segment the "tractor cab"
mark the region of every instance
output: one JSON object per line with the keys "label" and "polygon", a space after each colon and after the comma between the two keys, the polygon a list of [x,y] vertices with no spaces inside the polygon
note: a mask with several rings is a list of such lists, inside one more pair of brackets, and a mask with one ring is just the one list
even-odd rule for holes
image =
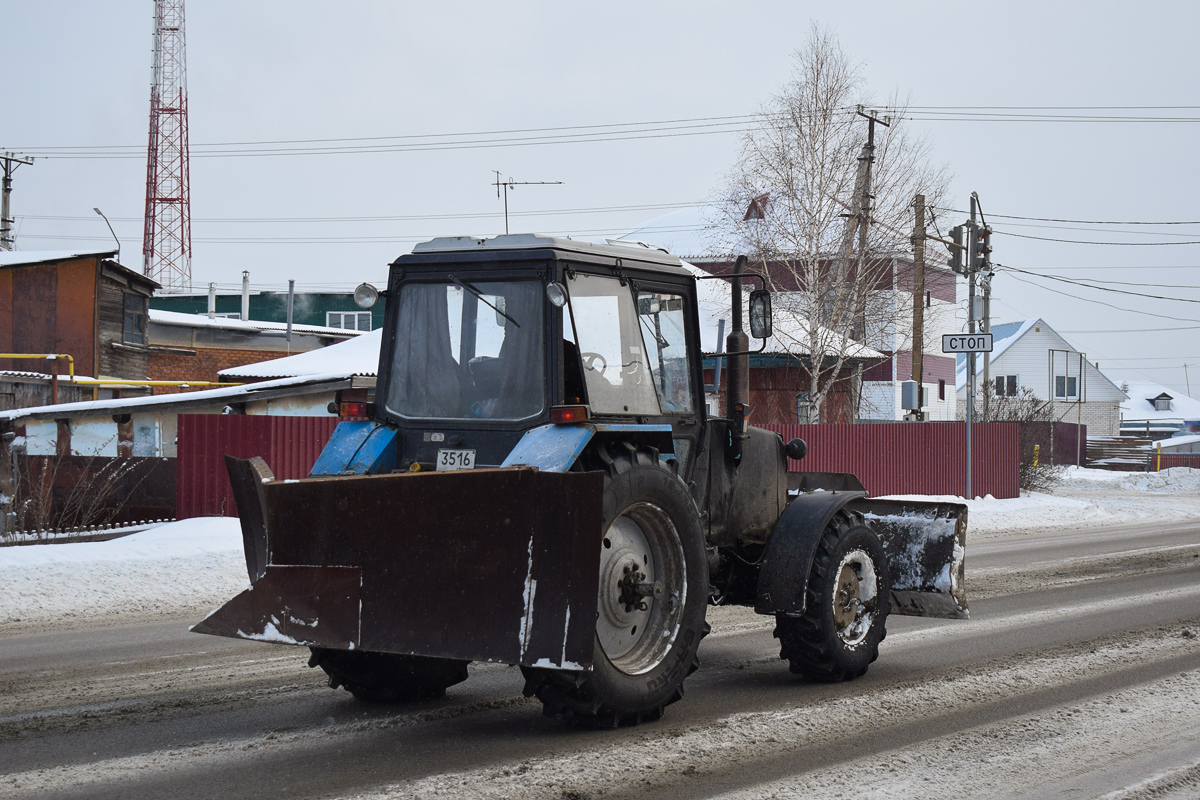
{"label": "tractor cab", "polygon": [[425,242],[392,264],[376,401],[376,417],[394,425],[399,432],[395,467],[413,471],[500,466],[526,431],[551,423],[593,421],[670,427],[670,447],[685,473],[704,426],[704,396],[695,279],[676,257],[643,247],[592,244],[530,235],[514,235],[484,240],[457,238]]}

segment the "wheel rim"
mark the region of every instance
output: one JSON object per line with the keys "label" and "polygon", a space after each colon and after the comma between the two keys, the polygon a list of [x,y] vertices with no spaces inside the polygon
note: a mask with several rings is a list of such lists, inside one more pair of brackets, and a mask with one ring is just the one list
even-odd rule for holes
{"label": "wheel rim", "polygon": [[835,633],[847,647],[857,646],[865,640],[875,619],[877,606],[877,580],[874,562],[865,551],[855,549],[846,554],[841,561],[836,572],[836,580],[832,600],[832,611]]}
{"label": "wheel rim", "polygon": [[[606,657],[618,670],[633,675],[645,673],[662,662],[675,640],[686,600],[686,570],[683,551],[678,534],[668,515],[658,506],[640,502],[628,508],[611,523],[605,534],[601,551],[597,619],[597,640]],[[632,596],[636,586],[651,587],[660,581],[662,586],[660,596]]]}

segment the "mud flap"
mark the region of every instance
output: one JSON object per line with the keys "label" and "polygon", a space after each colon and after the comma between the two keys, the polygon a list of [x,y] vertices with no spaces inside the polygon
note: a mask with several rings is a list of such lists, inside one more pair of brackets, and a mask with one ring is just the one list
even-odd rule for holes
{"label": "mud flap", "polygon": [[[577,670],[590,668],[594,645],[603,482],[601,473],[550,473],[528,468],[311,478],[299,481],[271,481],[249,462],[235,461],[229,471],[241,512],[249,562],[265,542],[265,570],[252,586],[193,628],[196,632],[304,645]],[[261,530],[253,509],[242,509],[243,498],[260,496]]]}
{"label": "mud flap", "polygon": [[881,539],[888,559],[892,582],[892,613],[921,616],[964,619],[969,618],[965,588],[964,556],[967,521],[967,506],[957,503],[860,499],[847,504],[849,508],[862,513]]}

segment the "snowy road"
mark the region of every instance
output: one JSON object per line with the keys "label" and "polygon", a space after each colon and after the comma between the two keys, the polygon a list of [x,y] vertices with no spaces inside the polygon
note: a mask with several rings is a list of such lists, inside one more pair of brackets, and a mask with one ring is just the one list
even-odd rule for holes
{"label": "snowy road", "polygon": [[968,578],[973,620],[954,622],[892,617],[880,659],[863,680],[820,686],[795,679],[778,658],[768,622],[741,609],[709,609],[714,631],[701,648],[702,669],[689,679],[687,696],[658,723],[614,731],[578,731],[541,716],[537,705],[523,698],[517,669],[473,666],[471,680],[452,688],[445,699],[396,708],[365,707],[327,688],[299,650],[188,634],[184,620],[104,627],[85,622],[36,634],[10,627],[0,643],[0,798],[501,797],[559,798],[640,797],[1045,797],[1185,798],[1200,795],[1200,522],[1087,531],[995,532],[969,547]]}

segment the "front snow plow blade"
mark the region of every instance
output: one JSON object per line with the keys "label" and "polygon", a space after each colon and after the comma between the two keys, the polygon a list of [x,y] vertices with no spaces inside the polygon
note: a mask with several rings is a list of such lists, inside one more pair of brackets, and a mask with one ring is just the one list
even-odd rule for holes
{"label": "front snow plow blade", "polygon": [[598,473],[552,473],[522,468],[310,478],[299,481],[275,481],[262,459],[226,459],[240,512],[251,586],[192,628],[195,632],[316,647],[572,669],[588,669],[593,657],[601,536],[602,476]]}
{"label": "front snow plow blade", "polygon": [[964,563],[968,506],[958,503],[865,499],[850,501],[849,508],[862,513],[879,536],[887,556],[892,582],[892,612],[909,615],[963,619],[969,618],[965,588]]}

